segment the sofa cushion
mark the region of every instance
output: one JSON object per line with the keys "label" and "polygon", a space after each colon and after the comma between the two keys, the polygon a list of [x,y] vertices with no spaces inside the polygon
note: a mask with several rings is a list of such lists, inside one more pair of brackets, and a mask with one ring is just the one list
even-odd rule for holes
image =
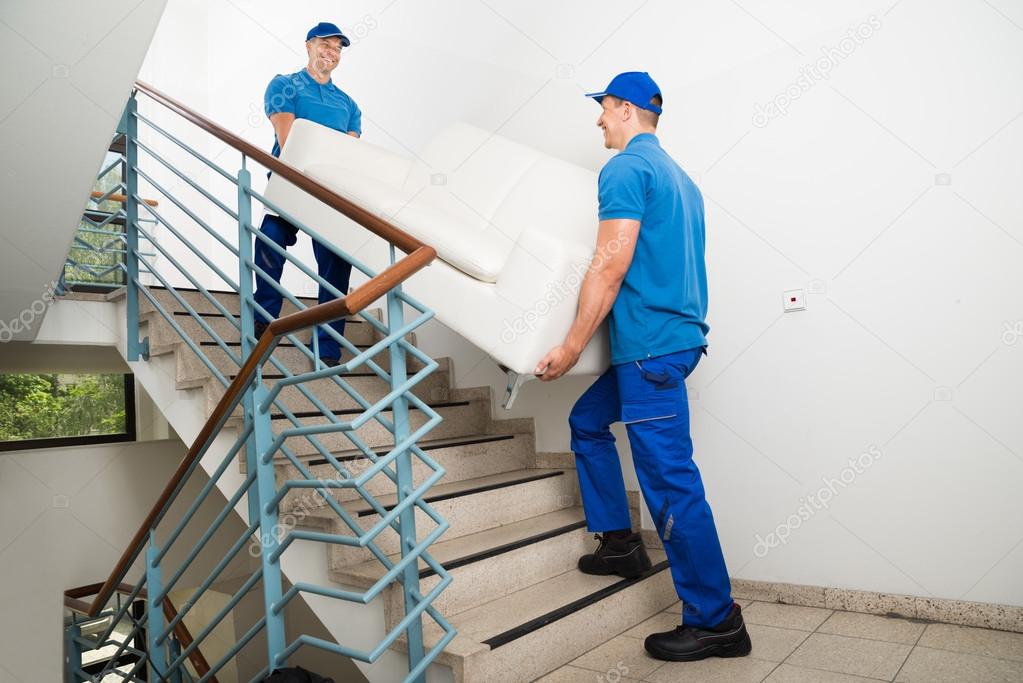
{"label": "sofa cushion", "polygon": [[344,197],[350,199],[364,208],[378,215],[394,215],[411,199],[411,195],[395,186],[367,176],[359,175],[348,169],[332,164],[320,164],[308,165],[305,170],[306,174]]}
{"label": "sofa cushion", "polygon": [[504,242],[486,238],[476,225],[466,223],[450,213],[423,201],[413,199],[391,218],[396,225],[415,237],[435,248],[439,257],[473,278],[489,283],[496,282],[510,251]]}

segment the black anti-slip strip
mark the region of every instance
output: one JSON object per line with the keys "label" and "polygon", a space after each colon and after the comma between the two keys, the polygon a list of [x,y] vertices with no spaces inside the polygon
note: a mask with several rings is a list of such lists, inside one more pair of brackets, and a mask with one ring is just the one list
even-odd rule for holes
{"label": "black anti-slip strip", "polygon": [[[241,341],[224,341],[224,345],[231,347],[241,347]],[[219,346],[218,342],[212,341],[201,341],[199,346]],[[278,343],[279,347],[285,346],[290,347],[294,347],[295,345],[289,341],[282,341]],[[355,345],[356,348],[361,349],[368,349],[371,345]]]}
{"label": "black anti-slip strip", "polygon": [[[345,378],[360,377],[380,377],[374,372],[350,372],[348,373],[342,373],[336,376]],[[286,376],[282,374],[263,374],[262,377],[265,380],[269,380],[284,379]],[[235,379],[238,375],[227,375],[227,379]]]}
{"label": "black anti-slip strip", "polygon": [[483,641],[483,643],[494,649],[513,641],[570,615],[602,600],[668,568],[668,561],[662,561],[640,576],[634,579],[624,579],[538,617]]}
{"label": "black anti-slip strip", "polygon": [[[231,290],[220,290],[207,288],[206,291],[212,294],[222,294],[234,296],[238,296],[238,292]],[[174,290],[179,292],[183,291],[196,293],[200,291],[196,288],[188,287],[174,287]],[[295,297],[302,301],[306,301],[311,302],[315,305],[319,301],[314,297]],[[155,285],[146,287],[151,290],[157,290],[168,291],[167,288],[161,285]]]}
{"label": "black anti-slip strip", "polygon": [[[565,471],[555,471],[530,476],[508,481],[475,487],[450,493],[424,497],[425,502],[432,503],[454,498],[480,493],[530,482],[563,475]],[[376,511],[372,509],[358,511],[357,516],[361,517],[376,514]],[[395,505],[382,506],[384,510],[394,509]]]}
{"label": "black anti-slip strip", "polygon": [[[197,312],[197,316],[204,317],[225,318],[224,314],[220,312]],[[360,324],[366,322],[360,318],[346,318],[345,320],[346,324]],[[193,314],[188,311],[173,311],[173,315],[180,316],[190,316]],[[241,314],[234,314],[237,318]]]}
{"label": "black anti-slip strip", "polygon": [[[484,443],[489,443],[511,439],[515,437],[514,433],[509,435],[492,435],[456,441],[423,445],[420,444],[420,449],[425,451]],[[366,457],[361,451],[360,453],[334,458],[340,462],[348,462],[362,459]],[[325,459],[321,458],[319,459],[311,460],[304,463],[308,466],[326,465],[329,462]],[[374,454],[380,457],[384,456],[391,449],[374,451]]]}
{"label": "black anti-slip strip", "polygon": [[[499,546],[482,551],[446,562],[443,565],[446,570],[451,570],[506,553],[524,547],[585,527],[587,522],[581,519],[580,521]],[[424,568],[419,574],[421,580],[437,573],[431,568]]]}
{"label": "black anti-slip strip", "polygon": [[[450,401],[437,403],[427,404],[432,408],[459,407],[471,405],[469,401]],[[365,411],[361,408],[349,408],[332,411],[335,416],[348,415],[357,415]],[[319,411],[304,411],[292,413],[297,418],[309,418],[324,417],[323,413]],[[272,414],[270,419],[274,420],[289,419],[285,414]],[[410,404],[409,410],[420,410],[418,406]],[[380,412],[392,412],[393,408],[386,408]]]}

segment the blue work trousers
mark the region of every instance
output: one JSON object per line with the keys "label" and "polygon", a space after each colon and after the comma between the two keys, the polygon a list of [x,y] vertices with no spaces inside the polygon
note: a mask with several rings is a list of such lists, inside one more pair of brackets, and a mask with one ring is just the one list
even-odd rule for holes
{"label": "blue work trousers", "polygon": [[[313,239],[313,247],[318,273],[323,279],[342,293],[347,295],[352,265]],[[296,243],[298,228],[279,216],[266,214],[259,231],[283,249]],[[279,284],[286,258],[257,237],[254,252],[254,262]],[[279,316],[282,305],[282,294],[263,278],[257,275],[254,300],[275,318]],[[320,359],[340,359],[340,344],[327,333],[325,326],[321,325],[316,328]],[[318,303],[324,303],[337,298],[321,285],[319,289]],[[340,336],[344,335],[345,319],[341,318],[328,324]],[[256,310],[254,318],[257,322],[270,322]]]}
{"label": "blue work trousers", "polygon": [[571,447],[575,454],[583,504],[589,531],[600,532],[632,528],[621,466],[610,425],[620,420],[625,423],[641,490],[667,554],[676,591],[683,604],[682,623],[694,626],[715,626],[727,616],[732,606],[730,582],[713,517],[693,454],[685,379],[695,368],[703,352],[703,347],[612,366],[579,398],[570,415]]}

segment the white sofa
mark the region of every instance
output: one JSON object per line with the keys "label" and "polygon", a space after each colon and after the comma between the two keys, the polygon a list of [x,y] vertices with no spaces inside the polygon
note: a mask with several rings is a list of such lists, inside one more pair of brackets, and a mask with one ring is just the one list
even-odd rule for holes
{"label": "white sofa", "polygon": [[[531,377],[535,366],[550,348],[562,342],[574,318],[582,279],[595,248],[597,221],[596,174],[462,122],[451,125],[430,142],[420,157],[398,155],[373,144],[301,119],[294,123],[281,159],[435,248],[440,258],[407,281],[405,291],[435,311],[436,318],[487,353],[510,374],[507,407],[521,383]],[[390,264],[387,244],[356,224],[274,174],[265,195],[278,206],[377,271]],[[606,325],[592,339],[570,374],[600,375],[608,366],[610,358]]]}

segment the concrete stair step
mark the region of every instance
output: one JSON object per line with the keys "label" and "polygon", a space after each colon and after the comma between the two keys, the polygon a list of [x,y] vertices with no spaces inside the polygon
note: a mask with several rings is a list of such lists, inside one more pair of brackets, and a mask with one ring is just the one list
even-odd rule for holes
{"label": "concrete stair step", "polygon": [[[217,307],[209,301],[203,293],[194,288],[181,288],[176,287],[175,292],[194,309],[201,313],[211,313],[218,312]],[[185,310],[172,293],[162,286],[149,286],[148,290],[167,311],[178,310]],[[219,303],[231,313],[238,314],[240,310],[240,298],[237,292],[208,289],[209,293],[214,296]],[[144,294],[139,297],[140,312],[148,312],[156,310],[151,301]],[[318,302],[315,297],[298,297],[299,301],[307,307],[315,306]],[[282,315],[297,309],[290,301],[284,300],[282,304]]]}
{"label": "concrete stair step", "polygon": [[[271,358],[262,366],[265,374],[281,374],[281,369],[272,360],[278,363],[293,374],[312,370],[312,360],[305,351],[286,341],[278,344]],[[241,365],[219,345],[211,341],[203,341],[199,346],[210,362],[224,375],[236,374]],[[209,368],[193,353],[177,354],[177,379],[187,381],[201,378],[209,375]],[[386,371],[390,371],[390,352],[385,349],[374,356],[371,360]],[[414,357],[406,356],[406,371],[411,374],[425,367],[423,363]],[[241,360],[241,342],[231,342],[227,344],[233,356]],[[374,373],[368,365],[364,365],[354,371],[358,373]],[[343,360],[350,360],[354,355],[346,350],[343,354]],[[357,345],[360,352],[370,347],[367,344]]]}
{"label": "concrete stair step", "polygon": [[[528,434],[481,434],[476,436],[420,440],[419,447],[446,470],[443,481],[450,483],[531,467],[535,450],[533,436]],[[325,504],[320,493],[312,489],[292,490],[282,501],[282,510],[291,511],[321,507]],[[360,450],[351,449],[332,454],[347,471],[348,476],[358,476],[373,464]],[[327,480],[339,478],[338,469],[318,454],[302,460],[315,478]],[[364,488],[374,495],[383,496],[395,490],[395,483],[382,472],[369,480]],[[277,459],[276,476],[279,485],[289,480],[303,478],[295,465],[283,455]],[[435,471],[417,457],[413,457],[413,479],[417,486]],[[356,501],[362,497],[354,489],[330,489],[331,496],[342,502]],[[389,445],[375,451],[379,457],[389,452]]]}
{"label": "concrete stair step", "polygon": [[[434,604],[446,616],[454,615],[575,568],[579,557],[595,548],[591,533],[587,531],[583,510],[579,507],[572,507],[468,535],[438,542],[430,548],[430,554],[452,575],[453,580]],[[365,589],[373,585],[385,572],[384,565],[376,559],[332,572],[330,577],[336,582]],[[396,625],[404,615],[402,587],[393,582],[385,591],[385,618],[388,630]],[[423,561],[419,562],[422,593],[432,590],[440,579]],[[389,556],[392,561],[398,561],[401,557],[396,553]]]}
{"label": "concrete stair step", "polygon": [[[629,580],[614,576],[590,576],[573,569],[448,617],[459,632],[437,660],[452,667],[456,682],[514,683],[533,680],[573,660],[593,648],[670,606],[677,598],[664,552],[649,550],[653,568],[643,577]],[[424,643],[427,649],[439,642],[442,632],[430,618],[424,621]],[[398,650],[406,648],[402,638],[395,643]]]}
{"label": "concrete stair step", "polygon": [[[450,525],[443,538],[448,540],[520,521],[579,504],[578,481],[574,473],[560,470],[521,469],[464,480],[437,484],[426,494],[426,500]],[[354,535],[331,508],[312,508],[295,517],[298,525],[324,530],[333,534]],[[331,544],[328,550],[329,570],[334,570],[375,559],[367,549]],[[366,501],[344,502],[345,509],[353,514],[363,531],[370,528],[381,519]],[[384,553],[394,553],[400,550],[398,535],[392,528],[385,528],[375,539],[377,547]],[[436,523],[417,507],[416,512],[417,539],[422,539],[436,528]],[[387,510],[395,504],[396,494],[380,495],[377,499]]]}
{"label": "concrete stair step", "polygon": [[[449,401],[430,402],[430,406],[441,416],[442,421],[425,436],[429,439],[446,439],[484,434],[488,429],[490,421],[490,407],[487,401],[467,399],[458,401],[453,395]],[[376,420],[372,420],[353,432],[357,437],[372,448],[386,447],[393,444],[393,434]],[[355,448],[347,434],[336,432],[317,434],[318,441],[332,453]],[[286,445],[297,456],[318,456],[319,452],[307,438],[294,436],[287,439]],[[301,425],[319,425],[328,423],[328,419],[317,410],[294,414]],[[296,425],[281,412],[276,410],[271,423],[273,432],[277,434]],[[410,405],[409,418],[411,431],[421,427],[427,420],[426,413]],[[352,420],[359,415],[361,409],[351,408],[334,412],[339,421]],[[389,421],[393,419],[392,411],[388,410],[381,414]],[[278,459],[285,457],[278,453]]]}
{"label": "concrete stair step", "polygon": [[[330,378],[308,381],[301,386],[330,410],[335,411],[360,407],[358,402]],[[413,393],[426,403],[449,400],[450,377],[448,372],[438,369],[422,380],[412,389]],[[374,374],[373,376],[351,375],[342,378],[348,386],[366,401],[372,404],[384,397],[390,390],[388,384]],[[293,412],[310,412],[319,410],[302,392],[299,386],[285,386],[274,401]],[[226,389],[210,377],[199,381],[177,381],[177,388],[182,389],[203,387],[206,391],[207,414],[211,414]],[[278,378],[265,377],[263,382],[271,387]],[[233,415],[239,418],[242,414],[242,406],[238,406]],[[225,378],[230,382],[234,376],[230,375]]]}
{"label": "concrete stair step", "polygon": [[[198,343],[217,340],[206,330],[206,326],[223,341],[234,342],[240,341],[240,332],[235,323],[240,323],[240,319],[231,320],[218,313],[207,313],[200,316],[205,326],[189,313],[182,311],[176,311],[171,314],[174,322],[182,329],[189,338]],[[160,346],[173,343],[182,338],[159,312],[140,313],[140,318],[150,323],[150,344]],[[369,345],[376,341],[380,336],[371,324],[360,318],[347,318],[344,336],[352,343],[358,345]],[[301,331],[295,335],[302,342],[308,344],[311,338],[311,331]]]}

